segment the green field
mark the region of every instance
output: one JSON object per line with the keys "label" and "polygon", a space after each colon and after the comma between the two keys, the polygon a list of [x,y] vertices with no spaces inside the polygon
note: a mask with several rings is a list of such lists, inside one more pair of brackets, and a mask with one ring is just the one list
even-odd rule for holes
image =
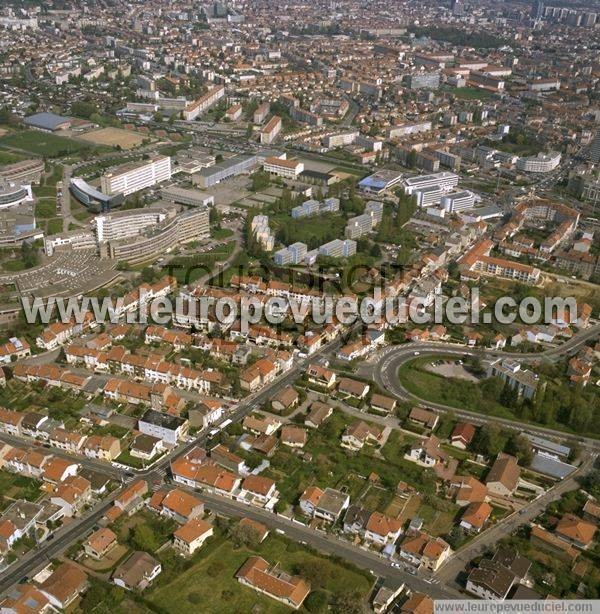
{"label": "green field", "polygon": [[39,498],[40,494],[39,482],[31,478],[26,477],[10,473],[4,471],[0,471],[0,508],[3,509],[7,507],[11,504],[13,500],[20,499],[24,499],[28,501],[35,501]]}
{"label": "green field", "polygon": [[6,165],[14,163],[20,161],[24,157],[16,154],[3,151],[0,151],[0,165]]}
{"label": "green field", "polygon": [[487,100],[493,97],[493,93],[487,90],[482,89],[473,87],[461,87],[450,90],[457,98],[462,99],[468,99],[466,100],[474,99]]}
{"label": "green field", "polygon": [[365,574],[347,567],[278,536],[272,534],[255,550],[250,550],[245,547],[235,548],[232,542],[221,536],[216,536],[204,546],[205,554],[198,562],[167,584],[161,585],[159,580],[158,586],[144,595],[146,601],[166,611],[175,612],[208,611],[213,612],[260,612],[279,613],[290,612],[289,608],[272,599],[238,583],[234,575],[249,556],[257,554],[272,564],[278,563],[281,569],[290,573],[301,573],[303,569],[319,568],[319,586],[313,584],[312,588],[322,590],[331,600],[335,595],[358,592],[365,598],[370,588],[370,582]]}
{"label": "green field", "polygon": [[45,132],[30,130],[19,132],[15,132],[4,136],[0,138],[0,146],[18,149],[37,155],[51,158],[76,153],[84,149],[95,149],[91,145],[80,143],[72,139]]}

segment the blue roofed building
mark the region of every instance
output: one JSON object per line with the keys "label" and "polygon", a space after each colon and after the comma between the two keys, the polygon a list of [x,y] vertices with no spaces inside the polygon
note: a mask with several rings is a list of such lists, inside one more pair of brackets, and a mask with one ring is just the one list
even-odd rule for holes
{"label": "blue roofed building", "polygon": [[49,132],[53,132],[70,128],[72,122],[72,118],[62,116],[48,112],[40,112],[25,118],[23,121],[26,125],[36,129]]}

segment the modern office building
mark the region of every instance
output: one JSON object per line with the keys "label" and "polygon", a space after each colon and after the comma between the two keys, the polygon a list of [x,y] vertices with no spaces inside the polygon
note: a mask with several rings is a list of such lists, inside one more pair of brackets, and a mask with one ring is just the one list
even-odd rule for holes
{"label": "modern office building", "polygon": [[457,185],[460,177],[456,174],[444,171],[437,173],[407,178],[403,182],[405,193],[410,195],[417,191],[427,187],[438,186],[443,190],[449,190]]}
{"label": "modern office building", "polygon": [[202,188],[209,188],[229,178],[245,173],[249,173],[258,163],[259,159],[257,155],[245,154],[238,154],[219,163],[209,167],[203,168],[197,173],[192,176],[192,182]]}
{"label": "modern office building", "polygon": [[225,87],[221,84],[210,89],[203,95],[185,107],[182,112],[183,119],[190,121],[196,119],[201,114],[225,96]]}
{"label": "modern office building", "polygon": [[441,204],[447,212],[451,213],[472,208],[475,203],[475,194],[468,190],[462,190],[460,191],[452,191],[442,196],[441,200]]}
{"label": "modern office building", "polygon": [[160,182],[170,180],[172,175],[171,162],[171,158],[167,156],[158,155],[142,161],[124,165],[116,168],[101,176],[101,191],[106,195],[121,194],[126,196],[148,187],[152,186]]}
{"label": "modern office building", "polygon": [[387,169],[381,169],[375,173],[361,180],[358,185],[361,190],[366,193],[377,195],[389,190],[396,186],[402,180],[402,174],[396,171]]}
{"label": "modern office building", "polygon": [[4,209],[17,206],[28,201],[33,201],[33,197],[30,185],[25,184],[5,183],[0,183],[0,209]]}
{"label": "modern office building", "polygon": [[413,192],[413,194],[416,199],[417,206],[422,207],[428,207],[440,203],[444,194],[444,190],[438,184],[424,187]]}
{"label": "modern office building", "polygon": [[123,194],[107,195],[90,185],[81,178],[76,178],[70,179],[69,189],[74,198],[87,207],[97,206],[103,213],[123,204],[125,199]]}
{"label": "modern office building", "polygon": [[520,157],[517,161],[517,169],[524,172],[545,173],[550,172],[559,166],[561,158],[561,152],[549,152],[548,154],[540,152],[536,156],[524,157]]}
{"label": "modern office building", "polygon": [[282,128],[282,121],[280,117],[275,114],[267,123],[261,131],[260,136],[260,140],[262,144],[270,144],[274,142],[277,137],[280,133]]}

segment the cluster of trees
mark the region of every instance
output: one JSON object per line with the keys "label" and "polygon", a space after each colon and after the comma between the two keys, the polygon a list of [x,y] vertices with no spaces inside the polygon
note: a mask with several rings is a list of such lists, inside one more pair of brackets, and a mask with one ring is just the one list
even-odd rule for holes
{"label": "cluster of trees", "polygon": [[26,268],[32,268],[36,266],[40,263],[40,255],[39,250],[35,243],[23,242],[21,249],[21,258]]}
{"label": "cluster of trees", "polygon": [[417,38],[422,37],[427,37],[437,41],[446,42],[464,47],[484,48],[489,49],[501,47],[511,43],[506,39],[495,36],[484,31],[477,31],[467,32],[454,27],[449,27],[428,26],[424,27],[413,27],[409,28],[410,32],[414,33]]}
{"label": "cluster of trees", "polygon": [[485,423],[477,432],[472,444],[472,449],[478,453],[488,457],[493,457],[503,451],[516,457],[521,465],[528,466],[531,462],[533,458],[533,453],[531,445],[527,438],[519,433],[504,429],[494,423]]}

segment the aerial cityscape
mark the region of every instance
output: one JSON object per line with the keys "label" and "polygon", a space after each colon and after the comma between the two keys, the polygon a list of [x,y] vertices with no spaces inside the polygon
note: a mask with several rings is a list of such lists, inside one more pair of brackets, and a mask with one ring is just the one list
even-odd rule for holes
{"label": "aerial cityscape", "polygon": [[600,612],[600,21],[600,0],[371,0],[194,2],[187,0],[3,0],[0,4],[0,614],[93,613],[283,613]]}

